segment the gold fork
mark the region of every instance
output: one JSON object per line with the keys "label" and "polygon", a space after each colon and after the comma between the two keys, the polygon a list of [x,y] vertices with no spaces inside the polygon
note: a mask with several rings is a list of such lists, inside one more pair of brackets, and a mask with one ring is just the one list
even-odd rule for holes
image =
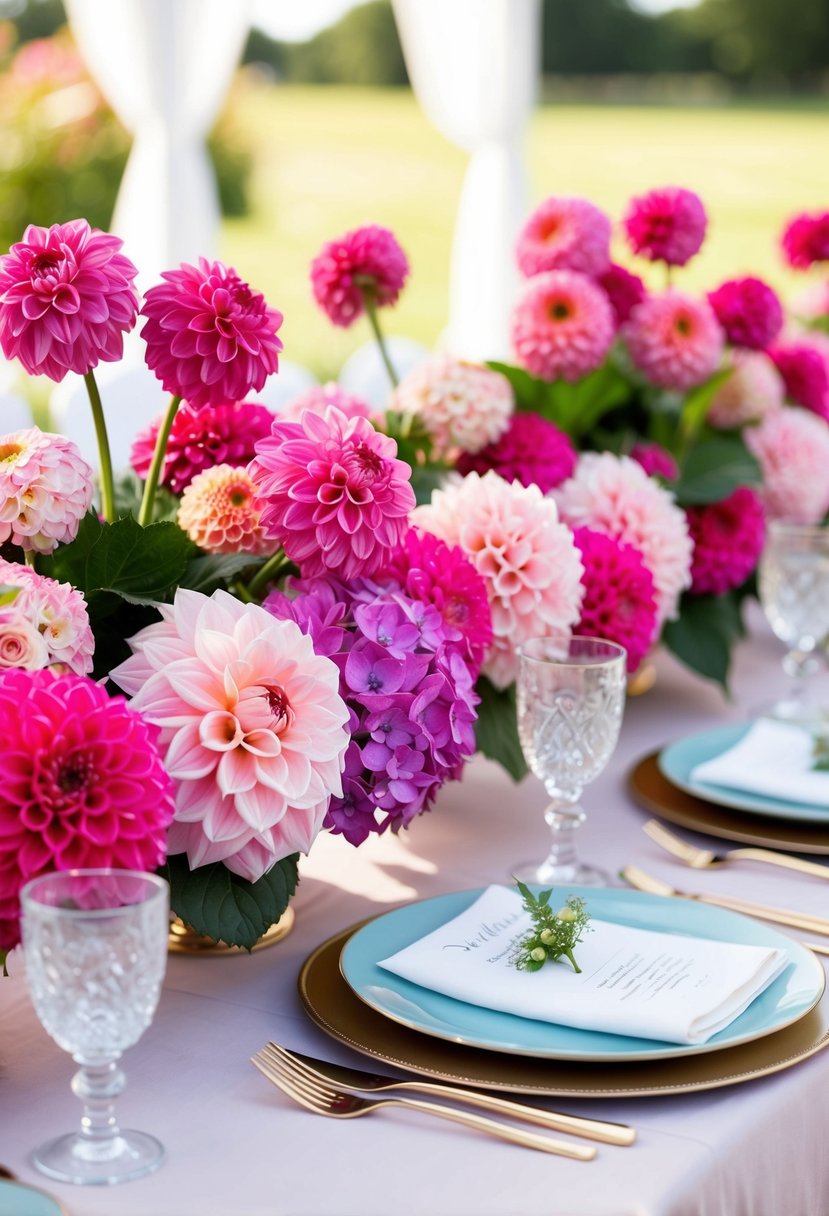
{"label": "gold fork", "polygon": [[267,1079],[300,1105],[309,1110],[330,1117],[347,1119],[369,1114],[384,1107],[401,1107],[435,1115],[521,1146],[584,1161],[592,1160],[598,1152],[593,1145],[572,1144],[533,1132],[521,1130],[508,1124],[457,1108],[412,1098],[395,1098],[367,1099],[348,1093],[329,1084],[299,1076],[293,1070],[288,1071],[282,1062],[265,1056],[263,1052],[258,1052],[250,1059]]}
{"label": "gold fork", "polygon": [[259,1053],[274,1064],[281,1063],[286,1071],[300,1078],[331,1084],[344,1091],[362,1094],[401,1090],[410,1090],[476,1106],[495,1114],[500,1114],[547,1128],[618,1146],[629,1146],[635,1142],[636,1130],[626,1125],[553,1112],[490,1094],[424,1079],[402,1080],[343,1067],[293,1052],[271,1041]]}
{"label": "gold fork", "polygon": [[824,865],[762,848],[742,847],[728,850],[721,854],[694,845],[682,840],[671,832],[659,821],[651,818],[643,827],[644,832],[656,843],[691,867],[698,869],[714,868],[736,860],[751,860],[768,863],[814,875],[825,880],[829,879],[829,866]]}

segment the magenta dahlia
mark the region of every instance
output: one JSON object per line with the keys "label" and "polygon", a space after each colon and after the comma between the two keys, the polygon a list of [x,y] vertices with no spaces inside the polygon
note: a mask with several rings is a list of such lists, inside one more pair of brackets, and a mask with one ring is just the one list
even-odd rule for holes
{"label": "magenta dahlia", "polygon": [[407,531],[409,513],[416,505],[410,482],[411,466],[398,458],[396,441],[376,431],[362,416],[349,419],[332,405],[322,417],[306,410],[299,423],[275,421],[271,435],[260,441],[249,470],[264,505],[260,521],[264,535],[282,545],[288,557],[298,565],[304,578],[335,571],[344,579],[374,574],[382,568]]}
{"label": "magenta dahlia", "polygon": [[162,273],[163,282],[148,289],[140,314],[146,318],[141,333],[146,343],[145,360],[167,391],[185,400],[193,410],[230,401],[241,401],[252,391],[261,389],[269,375],[277,371],[282,342],[276,335],[283,319],[280,312],[268,306],[263,296],[242,280],[234,269],[200,258],[198,267],[186,264]]}
{"label": "magenta dahlia", "polygon": [[677,461],[669,451],[660,445],[654,442],[639,441],[634,444],[629,455],[644,469],[649,476],[658,476],[669,482],[678,479],[680,470]]}
{"label": "magenta dahlia", "polygon": [[532,412],[519,412],[511,417],[508,428],[504,435],[475,454],[462,453],[455,466],[462,475],[474,471],[483,474],[491,468],[507,481],[519,480],[525,486],[536,484],[544,494],[572,475],[577,459],[577,452],[570,437],[553,423]]}
{"label": "magenta dahlia", "polygon": [[659,626],[659,615],[653,576],[641,552],[634,546],[606,533],[585,526],[574,530],[575,544],[580,552],[584,569],[581,580],[585,590],[581,606],[581,616],[574,633],[608,639],[621,645],[627,650],[627,669],[630,674],[635,671],[655,641]]}
{"label": "magenta dahlia", "polygon": [[542,202],[531,215],[520,232],[516,248],[518,264],[522,274],[529,277],[549,270],[562,269],[574,270],[592,276],[599,275],[608,268],[611,227],[609,218],[587,198],[552,196]]}
{"label": "magenta dahlia", "polygon": [[622,325],[628,318],[634,307],[643,301],[646,295],[646,289],[642,279],[617,263],[611,263],[607,270],[596,277],[596,281],[608,297],[615,319],[617,327]]}
{"label": "magenta dahlia", "polygon": [[724,334],[708,302],[676,291],[669,291],[659,295],[651,295],[634,309],[622,332],[634,365],[654,384],[660,387],[684,392],[708,379],[719,366],[724,347]]}
{"label": "magenta dahlia", "polygon": [[788,222],[781,236],[781,244],[784,255],[790,266],[799,269],[805,269],[817,262],[829,261],[829,211],[813,213],[801,213]]}
{"label": "magenta dahlia", "polygon": [[778,297],[772,288],[754,276],[725,281],[715,291],[708,293],[708,300],[731,345],[757,350],[765,349],[778,335],[783,325],[783,311]]}
{"label": "magenta dahlia", "polygon": [[368,225],[348,232],[341,237],[326,243],[311,264],[312,288],[316,301],[335,325],[347,328],[364,312],[367,297],[373,306],[394,305],[409,275],[409,265],[405,254],[391,230],[375,225]]}
{"label": "magenta dahlia", "polygon": [[512,322],[512,341],[519,363],[535,376],[550,381],[560,378],[572,382],[597,369],[603,362],[613,341],[615,330],[613,314],[607,295],[591,279],[575,271],[559,270],[538,275],[527,282],[514,310]]}
{"label": "magenta dahlia", "polygon": [[777,344],[766,351],[783,379],[787,396],[794,404],[802,406],[829,422],[829,369],[825,355],[816,345],[803,341]]}
{"label": "magenta dahlia", "polygon": [[759,495],[748,487],[739,487],[722,501],[686,508],[690,535],[693,541],[690,595],[720,595],[741,585],[756,567],[765,540],[765,515]]}
{"label": "magenta dahlia", "polygon": [[60,382],[69,370],[83,376],[100,363],[118,361],[123,355],[123,335],[134,327],[139,300],[133,282],[138,270],[121,252],[122,240],[90,227],[86,220],[81,219],[45,228],[29,225],[21,242],[13,245],[8,254],[0,258],[0,345],[7,359],[18,358],[30,375],[41,374]]}
{"label": "magenta dahlia", "polygon": [[49,554],[60,544],[70,542],[77,534],[81,520],[91,505],[93,494],[93,472],[74,443],[63,435],[47,433],[34,427],[0,436],[0,544],[9,541],[30,552]]}
{"label": "magenta dahlia", "polygon": [[158,732],[118,696],[110,697],[101,685],[82,675],[12,669],[0,672],[0,730],[4,741],[0,766],[0,948],[10,949],[19,940],[18,895],[22,884],[45,872],[81,867],[109,867],[153,871],[166,857],[166,831],[173,817],[172,783],[164,767],[156,742]]}
{"label": "magenta dahlia", "polygon": [[652,190],[630,201],[623,223],[625,234],[634,252],[652,261],[663,261],[669,265],[683,266],[701,249],[707,229],[707,216],[701,199],[696,193],[681,187],[666,187]]}

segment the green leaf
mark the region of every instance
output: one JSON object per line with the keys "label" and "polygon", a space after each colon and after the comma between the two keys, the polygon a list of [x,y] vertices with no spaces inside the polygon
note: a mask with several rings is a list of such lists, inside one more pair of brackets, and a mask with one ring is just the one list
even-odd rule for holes
{"label": "green leaf", "polygon": [[171,885],[171,908],[191,929],[214,940],[251,949],[266,930],[279,920],[296,888],[298,853],[278,861],[262,878],[252,883],[232,873],[220,862],[190,870],[186,855],[179,854],[168,858],[160,872]]}
{"label": "green leaf", "polygon": [[542,408],[539,412],[575,438],[583,437],[598,423],[603,416],[626,401],[631,396],[632,386],[612,364],[606,364],[573,384],[560,379],[548,385]]}
{"label": "green leaf", "polygon": [[6,607],[13,603],[21,592],[22,588],[18,586],[2,584],[0,587],[0,607]]}
{"label": "green leaf", "polygon": [[681,411],[681,426],[683,434],[687,439],[696,435],[705,420],[712,400],[717,390],[733,373],[733,368],[724,368],[713,375],[706,381],[688,393],[682,404]]}
{"label": "green leaf", "polygon": [[535,377],[525,370],[516,366],[495,361],[490,361],[486,364],[490,369],[500,373],[507,379],[512,387],[515,396],[516,408],[520,411],[532,411],[541,412],[548,386],[546,382]]}
{"label": "green leaf", "polygon": [[516,783],[520,781],[528,772],[518,736],[514,685],[503,691],[496,690],[486,676],[480,676],[475,687],[481,699],[477,708],[478,716],[476,727],[477,748],[482,754],[500,764]]}
{"label": "green leaf", "polygon": [[179,582],[179,586],[209,595],[219,587],[224,587],[242,571],[261,566],[264,560],[247,554],[231,554],[215,555],[199,554],[189,560]]}
{"label": "green leaf", "polygon": [[727,497],[739,486],[759,486],[761,482],[760,466],[739,437],[723,435],[717,438],[703,441],[694,446],[685,458],[679,479],[671,486],[680,505],[701,505],[719,501]]}
{"label": "green leaf", "polygon": [[733,646],[744,630],[737,598],[727,593],[722,596],[684,596],[681,601],[679,619],[666,622],[662,634],[663,643],[687,666],[705,677],[717,681],[727,694],[730,662]]}
{"label": "green leaf", "polygon": [[[114,494],[117,516],[131,515],[137,519],[143,498],[143,482],[134,472],[129,471],[122,474],[115,482]],[[153,509],[153,520],[175,520],[179,506],[179,499],[164,487],[158,487],[154,496]]]}

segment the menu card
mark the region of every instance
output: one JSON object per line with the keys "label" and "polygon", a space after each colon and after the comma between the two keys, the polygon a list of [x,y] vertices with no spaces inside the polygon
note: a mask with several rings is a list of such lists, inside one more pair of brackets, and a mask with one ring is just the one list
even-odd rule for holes
{"label": "menu card", "polygon": [[683,1044],[702,1044],[731,1023],[787,966],[787,955],[781,950],[647,930],[591,919],[591,927],[574,952],[582,973],[577,975],[566,960],[546,964],[537,972],[518,971],[510,961],[514,946],[532,925],[518,892],[510,888],[492,885],[465,912],[377,965],[414,983],[468,1003],[529,1018],[583,1029]]}
{"label": "menu card", "polygon": [[731,748],[710,760],[695,766],[691,774],[694,780],[759,794],[792,802],[829,809],[829,771],[814,770],[814,737],[810,731],[794,724],[761,718],[753,724],[745,735]]}

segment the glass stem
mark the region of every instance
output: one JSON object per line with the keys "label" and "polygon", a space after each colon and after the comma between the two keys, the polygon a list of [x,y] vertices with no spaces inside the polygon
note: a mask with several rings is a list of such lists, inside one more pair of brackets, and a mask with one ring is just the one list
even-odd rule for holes
{"label": "glass stem", "polygon": [[585,813],[578,804],[553,799],[547,807],[544,813],[545,820],[551,830],[552,836],[550,851],[545,863],[549,867],[575,867],[578,863],[575,841],[575,832],[585,820]]}
{"label": "glass stem", "polygon": [[73,1078],[71,1085],[72,1091],[83,1102],[83,1114],[81,1120],[81,1138],[89,1143],[90,1151],[96,1158],[105,1156],[109,1149],[114,1149],[120,1134],[115,1115],[115,1100],[123,1090],[126,1077],[115,1061],[99,1064],[88,1064],[78,1060],[82,1066]]}

